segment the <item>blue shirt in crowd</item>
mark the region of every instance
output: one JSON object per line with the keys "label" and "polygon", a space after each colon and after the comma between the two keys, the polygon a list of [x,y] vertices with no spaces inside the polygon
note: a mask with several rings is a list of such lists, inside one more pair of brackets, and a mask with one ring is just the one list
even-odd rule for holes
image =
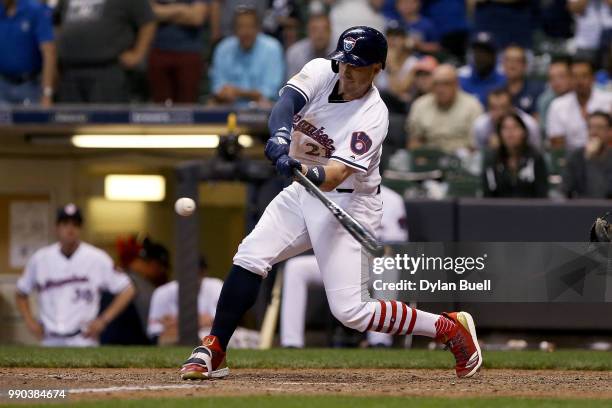
{"label": "blue shirt in crowd", "polygon": [[494,69],[487,77],[481,77],[472,66],[460,69],[459,74],[460,87],[466,92],[478,97],[482,105],[486,107],[487,105],[487,97],[490,92],[501,87],[505,86],[506,82],[505,76],[501,74]]}
{"label": "blue shirt in crowd", "polygon": [[222,87],[229,84],[244,89],[257,90],[265,97],[271,100],[277,99],[279,90],[284,82],[285,67],[282,46],[274,37],[259,33],[251,50],[246,51],[241,48],[237,36],[232,36],[222,40],[215,49],[211,71],[212,90],[216,95]]}
{"label": "blue shirt in crowd", "polygon": [[401,17],[397,11],[396,6],[395,7],[396,0],[386,0],[383,4],[382,10],[381,10],[383,15],[388,21],[391,20],[400,21]]}
{"label": "blue shirt in crowd", "polygon": [[9,76],[15,76],[38,73],[42,67],[42,58],[40,44],[54,40],[50,13],[48,9],[36,0],[16,0],[16,13],[12,16],[8,16],[3,3],[0,4],[0,73]]}
{"label": "blue shirt in crowd", "polygon": [[406,31],[410,36],[420,38],[421,41],[428,42],[439,42],[439,35],[437,30],[433,23],[427,18],[421,16],[417,21],[403,24]]}
{"label": "blue shirt in crowd", "polygon": [[455,32],[468,31],[468,24],[465,0],[422,0],[421,14],[431,20],[441,36]]}
{"label": "blue shirt in crowd", "polygon": [[[189,26],[170,23],[159,23],[157,29],[155,38],[153,44],[153,48],[168,51],[188,52],[201,53],[204,47],[204,41],[203,36],[204,30],[204,26]],[[209,3],[210,0],[157,0],[159,4],[179,3],[183,4],[204,3]]]}
{"label": "blue shirt in crowd", "polygon": [[517,94],[512,96],[512,104],[516,107],[522,110],[531,115],[537,112],[537,101],[539,97],[544,91],[544,85],[542,82],[534,80],[526,80],[522,89]]}
{"label": "blue shirt in crowd", "polygon": [[612,75],[607,71],[602,69],[596,73],[596,86],[602,89],[607,91],[612,92]]}

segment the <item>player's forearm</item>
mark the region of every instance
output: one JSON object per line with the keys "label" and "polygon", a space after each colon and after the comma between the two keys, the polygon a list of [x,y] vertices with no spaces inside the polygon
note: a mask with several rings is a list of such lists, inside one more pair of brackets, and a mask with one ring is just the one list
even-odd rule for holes
{"label": "player's forearm", "polygon": [[[340,163],[332,161],[327,166],[313,166],[309,167],[303,165],[303,171],[308,177],[308,171],[314,167],[320,167],[323,171],[323,182],[318,187],[323,191],[328,192],[335,189],[353,173],[352,169]],[[313,181],[310,176],[311,181]]]}
{"label": "player's forearm", "polygon": [[134,287],[131,283],[129,286],[117,295],[108,307],[102,314],[100,318],[107,324],[114,320],[128,305],[134,297],[136,292]]}
{"label": "player's forearm", "polygon": [[305,103],[305,99],[295,90],[289,87],[285,87],[281,96],[271,111],[268,123],[269,130],[271,137],[280,131],[287,134],[287,138],[290,138],[289,134],[292,128],[293,119],[294,115],[304,107]]}
{"label": "player's forearm", "polygon": [[29,326],[33,323],[35,323],[35,320],[31,311],[28,295],[22,294],[21,292],[17,292],[15,298],[17,308],[20,314],[23,318],[27,325]]}
{"label": "player's forearm", "polygon": [[54,42],[46,42],[41,45],[41,51],[43,62],[41,85],[43,90],[43,95],[50,97],[53,91],[54,86],[54,80],[56,72],[56,48]]}
{"label": "player's forearm", "polygon": [[326,177],[324,183],[320,187],[322,191],[332,191],[346,179],[350,173],[340,173],[333,171],[329,171],[328,166],[325,166],[326,172]]}
{"label": "player's forearm", "polygon": [[203,25],[208,13],[208,8],[206,4],[202,3],[197,3],[193,4],[178,4],[154,5],[154,11],[158,19],[162,21],[174,23],[179,25],[192,26],[199,26]]}
{"label": "player's forearm", "polygon": [[143,59],[147,53],[150,47],[156,32],[156,22],[150,22],[140,27],[138,31],[136,41],[134,47],[131,49],[138,55],[139,59]]}

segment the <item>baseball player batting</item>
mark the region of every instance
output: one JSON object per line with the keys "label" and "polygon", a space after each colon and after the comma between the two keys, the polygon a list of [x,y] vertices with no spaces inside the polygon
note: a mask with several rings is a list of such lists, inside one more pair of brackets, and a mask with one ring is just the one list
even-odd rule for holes
{"label": "baseball player batting", "polygon": [[[438,315],[411,308],[403,302],[378,300],[364,301],[361,279],[362,247],[315,196],[310,195],[300,183],[294,181],[270,203],[255,228],[240,244],[221,292],[211,333],[205,337],[181,368],[182,379],[200,379],[225,377],[230,373],[225,361],[227,345],[241,318],[254,305],[262,281],[273,265],[312,248],[318,264],[331,311],[340,322],[352,329],[405,335],[410,334],[427,336],[446,344],[455,357],[457,377],[470,377],[478,371],[483,361],[472,317],[467,312],[455,312]],[[385,66],[388,42],[381,33],[371,27],[359,26],[346,30],[339,38],[336,50],[326,59],[319,58],[311,61],[284,86],[269,119],[270,137],[264,151],[280,174],[290,177],[297,168],[333,201],[346,211],[369,231],[376,231],[381,221],[382,211],[379,166],[383,142],[388,130],[388,111],[373,83],[374,78]]]}

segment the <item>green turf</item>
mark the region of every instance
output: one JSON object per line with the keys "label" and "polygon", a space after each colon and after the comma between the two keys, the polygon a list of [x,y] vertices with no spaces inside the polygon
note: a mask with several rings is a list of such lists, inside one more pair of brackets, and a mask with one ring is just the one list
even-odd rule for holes
{"label": "green turf", "polygon": [[[273,349],[268,351],[252,350],[232,350],[228,355],[228,364],[233,368],[448,368],[453,367],[453,358],[449,352],[420,350],[382,349]],[[0,367],[80,367],[87,368],[102,367],[117,368],[126,367],[177,368],[189,354],[192,349],[183,347],[105,347],[80,349],[68,348],[51,348],[12,346],[1,346],[0,351]],[[612,353],[578,350],[561,350],[551,353],[536,351],[484,352],[484,368],[549,369],[596,370],[612,370]]]}
{"label": "green turf", "polygon": [[[432,398],[420,397],[416,398],[402,397],[360,397],[322,396],[258,396],[256,397],[223,397],[201,398],[126,400],[106,400],[94,402],[81,402],[67,405],[96,408],[159,407],[167,408],[178,407],[231,408],[248,406],[249,408],[278,407],[309,408],[313,407],[322,408],[350,408],[357,407],[380,408],[396,408],[417,407],[421,408],[440,407],[456,408],[460,407],[487,408],[492,407],[499,408],[510,407],[515,408],[530,407],[547,408],[576,407],[585,408],[585,401],[575,400],[541,399],[507,398],[470,398],[462,399]],[[588,400],[588,408],[610,407],[610,400]],[[22,405],[10,405],[14,407],[24,406]],[[33,406],[50,406],[48,405],[29,405]]]}

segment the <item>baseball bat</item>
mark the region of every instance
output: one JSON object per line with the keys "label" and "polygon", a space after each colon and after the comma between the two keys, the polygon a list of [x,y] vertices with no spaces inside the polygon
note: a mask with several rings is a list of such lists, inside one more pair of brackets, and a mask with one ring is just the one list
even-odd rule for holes
{"label": "baseball bat", "polygon": [[273,343],[275,333],[277,325],[278,317],[281,304],[281,298],[283,274],[282,267],[277,270],[275,280],[271,294],[271,300],[266,310],[260,332],[260,338],[259,349],[265,350],[271,348]]}
{"label": "baseball bat", "polygon": [[384,249],[375,237],[348,213],[332,201],[300,171],[294,168],[294,174],[298,182],[303,185],[308,192],[320,200],[330,211],[340,223],[366,250],[370,254],[375,257],[381,257],[384,253]]}

